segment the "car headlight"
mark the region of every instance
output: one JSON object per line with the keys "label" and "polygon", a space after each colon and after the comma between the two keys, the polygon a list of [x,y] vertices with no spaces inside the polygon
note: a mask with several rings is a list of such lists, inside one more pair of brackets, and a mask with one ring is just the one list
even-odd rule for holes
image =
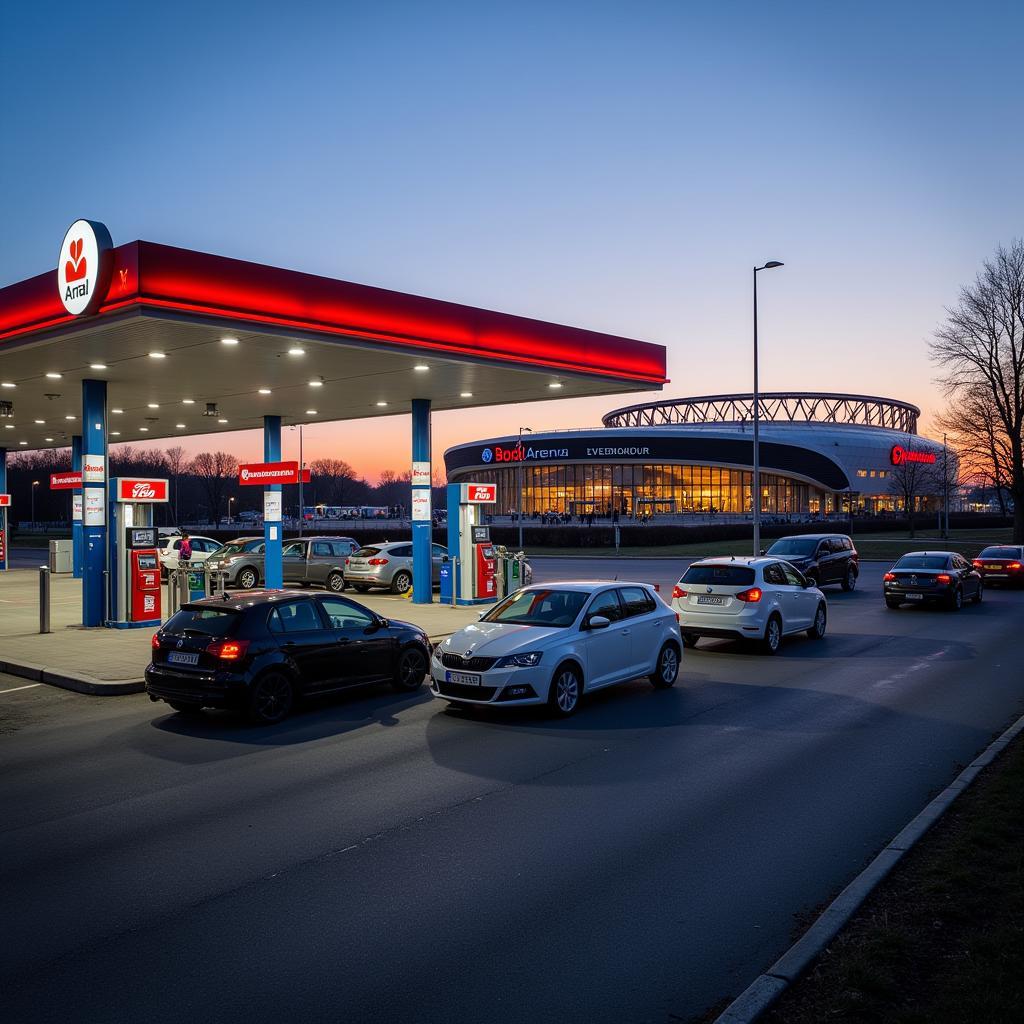
{"label": "car headlight", "polygon": [[495,668],[512,667],[535,667],[540,661],[542,656],[542,652],[531,652],[507,656],[499,658],[494,666]]}

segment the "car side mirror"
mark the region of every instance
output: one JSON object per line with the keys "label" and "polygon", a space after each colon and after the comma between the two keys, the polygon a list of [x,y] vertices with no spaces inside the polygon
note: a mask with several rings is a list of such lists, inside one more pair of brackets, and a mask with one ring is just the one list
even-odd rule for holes
{"label": "car side mirror", "polygon": [[802,587],[807,590],[813,586],[813,581],[807,577],[805,575],[802,579]]}
{"label": "car side mirror", "polygon": [[370,633],[380,629],[387,628],[390,624],[389,620],[382,617],[378,617],[369,628]]}
{"label": "car side mirror", "polygon": [[484,609],[477,612],[478,620],[482,620],[487,613],[489,609]]}
{"label": "car side mirror", "polygon": [[765,556],[766,554],[766,549],[762,548],[761,547],[760,552],[759,552],[761,556]]}
{"label": "car side mirror", "polygon": [[598,630],[607,628],[610,624],[610,619],[602,615],[592,615],[587,621],[588,629]]}

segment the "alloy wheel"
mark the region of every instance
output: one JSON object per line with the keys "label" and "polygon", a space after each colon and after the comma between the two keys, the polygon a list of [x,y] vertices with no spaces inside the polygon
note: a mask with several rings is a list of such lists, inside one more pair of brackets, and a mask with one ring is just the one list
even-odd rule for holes
{"label": "alloy wheel", "polygon": [[290,680],[278,673],[272,673],[259,679],[253,692],[251,708],[254,718],[263,723],[272,724],[282,720],[290,712],[293,700],[293,692]]}
{"label": "alloy wheel", "polygon": [[565,669],[558,676],[555,682],[555,698],[558,708],[562,714],[568,715],[574,711],[579,701],[579,682],[575,673],[569,669]]}

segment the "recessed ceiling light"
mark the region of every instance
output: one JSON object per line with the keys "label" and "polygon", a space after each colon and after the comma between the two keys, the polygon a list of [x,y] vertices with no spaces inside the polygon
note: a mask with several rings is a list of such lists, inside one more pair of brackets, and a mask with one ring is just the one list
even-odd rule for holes
{"label": "recessed ceiling light", "polygon": [[20,440],[22,441],[19,441],[19,445],[27,446],[28,442],[24,440]]}
{"label": "recessed ceiling light", "polygon": [[554,381],[556,382],[550,382],[547,386],[551,389],[561,389],[564,385],[560,382]]}
{"label": "recessed ceiling light", "polygon": [[271,388],[259,388],[258,393],[262,395],[268,395],[272,393]]}
{"label": "recessed ceiling light", "polygon": [[5,429],[9,429],[11,430],[15,429],[15,425],[13,424],[5,424]]}
{"label": "recessed ceiling light", "polygon": [[318,411],[315,409],[307,409],[306,412],[307,415],[317,415]]}
{"label": "recessed ceiling light", "polygon": [[389,404],[388,403],[387,401],[378,401],[376,404],[377,407],[385,407]]}
{"label": "recessed ceiling light", "polygon": [[184,429],[187,425],[183,423],[178,423],[175,425],[177,429]]}
{"label": "recessed ceiling light", "polygon": [[293,347],[288,350],[288,356],[301,356],[305,355],[305,350],[299,347]]}
{"label": "recessed ceiling light", "polygon": [[76,416],[69,414],[65,416],[65,420],[72,420],[76,419]]}
{"label": "recessed ceiling light", "polygon": [[460,395],[461,398],[471,398],[473,397],[473,393],[471,392],[461,392]]}
{"label": "recessed ceiling light", "polygon": [[221,343],[228,346],[233,346],[238,344],[238,339],[234,337],[221,337]]}
{"label": "recessed ceiling light", "polygon": [[107,365],[103,363],[91,363],[90,366],[91,369],[101,371],[107,369]]}
{"label": "recessed ceiling light", "polygon": [[155,359],[161,359],[165,358],[165,353],[158,351],[153,351],[149,353],[149,357]]}
{"label": "recessed ceiling light", "polygon": [[218,423],[223,424],[225,424],[229,421],[225,418],[218,418]]}
{"label": "recessed ceiling light", "polygon": [[113,408],[110,410],[112,414],[119,414],[117,415],[123,414],[124,410],[121,408]]}
{"label": "recessed ceiling light", "polygon": [[7,388],[15,388],[16,384],[12,382],[3,381],[5,382],[0,382],[0,387]]}
{"label": "recessed ceiling light", "polygon": [[159,408],[159,404],[151,402],[152,403],[147,403],[147,407],[153,409]]}
{"label": "recessed ceiling light", "polygon": [[183,403],[188,405],[195,404],[195,400],[190,398],[184,398],[182,401]]}
{"label": "recessed ceiling light", "polygon": [[58,372],[48,372],[44,375],[49,379],[62,379],[62,374]]}
{"label": "recessed ceiling light", "polygon": [[322,387],[324,382],[322,378],[317,378],[309,381],[309,386],[314,387]]}
{"label": "recessed ceiling light", "polygon": [[140,432],[148,432],[150,428],[146,427],[142,426],[143,427],[139,427]]}
{"label": "recessed ceiling light", "polygon": [[429,371],[430,367],[425,364],[418,364],[413,367],[413,369],[418,372],[425,372]]}
{"label": "recessed ceiling light", "polygon": [[119,431],[111,431],[111,436],[120,436],[121,432]]}
{"label": "recessed ceiling light", "polygon": [[46,421],[42,419],[35,419],[34,422],[38,425],[43,425]]}
{"label": "recessed ceiling light", "polygon": [[47,442],[53,442],[54,439],[51,437],[47,437],[43,439]]}

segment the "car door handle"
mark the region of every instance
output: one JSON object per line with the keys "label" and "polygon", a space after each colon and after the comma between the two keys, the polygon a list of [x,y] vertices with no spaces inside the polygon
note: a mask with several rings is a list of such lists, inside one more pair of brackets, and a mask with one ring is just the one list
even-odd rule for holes
{"label": "car door handle", "polygon": [[621,634],[624,635],[630,635],[631,631],[629,628],[626,628],[621,630]]}

